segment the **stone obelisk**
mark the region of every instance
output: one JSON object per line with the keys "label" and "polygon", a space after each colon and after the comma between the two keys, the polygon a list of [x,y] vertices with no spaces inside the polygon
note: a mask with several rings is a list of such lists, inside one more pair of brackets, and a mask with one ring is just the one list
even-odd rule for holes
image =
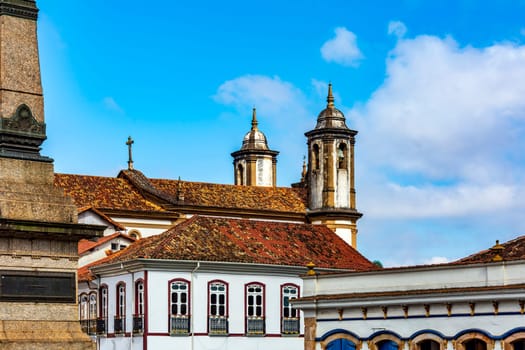
{"label": "stone obelisk", "polygon": [[40,154],[40,147],[46,135],[36,27],[38,11],[34,0],[0,0],[0,348],[9,350],[44,349],[94,349],[94,343],[80,329],[76,296],[77,242],[82,238],[92,238],[102,234],[100,227],[77,224],[77,209],[70,198],[66,197],[63,191],[53,186],[54,171],[53,160]]}

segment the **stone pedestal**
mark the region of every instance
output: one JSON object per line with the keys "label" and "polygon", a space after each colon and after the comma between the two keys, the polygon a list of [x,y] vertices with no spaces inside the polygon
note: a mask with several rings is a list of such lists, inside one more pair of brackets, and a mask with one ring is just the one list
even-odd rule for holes
{"label": "stone pedestal", "polygon": [[77,223],[77,210],[70,198],[65,196],[62,190],[53,186],[53,163],[6,158],[0,158],[0,348],[21,350],[28,349],[44,349],[93,350],[95,345],[91,338],[82,332],[78,319],[78,309],[76,295],[77,246],[80,239],[100,236],[105,228]]}

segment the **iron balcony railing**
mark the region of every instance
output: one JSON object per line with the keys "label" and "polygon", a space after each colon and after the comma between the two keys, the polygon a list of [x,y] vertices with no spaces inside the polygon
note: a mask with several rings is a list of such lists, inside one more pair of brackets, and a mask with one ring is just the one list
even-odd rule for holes
{"label": "iron balcony railing", "polygon": [[172,315],[171,318],[170,333],[173,334],[188,334],[190,331],[190,316],[186,315]]}
{"label": "iron balcony railing", "polygon": [[89,320],[85,319],[81,320],[80,319],[80,323],[82,332],[87,333],[89,332]]}
{"label": "iron balcony railing", "polygon": [[282,333],[285,334],[299,334],[300,332],[300,322],[298,317],[283,317],[282,320]]}
{"label": "iron balcony railing", "polygon": [[227,316],[218,316],[210,315],[209,318],[209,334],[214,335],[223,335],[228,334],[228,320]]}
{"label": "iron balcony railing", "polygon": [[108,333],[107,332],[107,318],[98,318],[96,321],[96,334],[100,335]]}
{"label": "iron balcony railing", "polygon": [[144,316],[142,315],[134,315],[133,318],[133,333],[142,334],[144,331]]}
{"label": "iron balcony railing", "polygon": [[261,335],[265,334],[265,321],[264,317],[256,316],[248,316],[246,319],[246,334],[251,335]]}
{"label": "iron balcony railing", "polygon": [[125,316],[115,316],[114,321],[114,333],[117,334],[125,333],[126,331],[126,322]]}

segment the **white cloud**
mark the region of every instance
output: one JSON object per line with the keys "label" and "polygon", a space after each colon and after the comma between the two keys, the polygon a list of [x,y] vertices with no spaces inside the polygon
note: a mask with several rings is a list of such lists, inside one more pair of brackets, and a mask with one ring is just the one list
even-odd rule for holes
{"label": "white cloud", "polygon": [[428,260],[424,261],[424,264],[444,264],[449,262],[449,259],[446,257],[438,256],[434,256]]}
{"label": "white cloud", "polygon": [[390,35],[394,35],[399,38],[403,38],[407,31],[407,29],[404,23],[400,21],[390,21],[388,25],[388,34]]}
{"label": "white cloud", "polygon": [[323,59],[329,62],[333,62],[347,66],[357,66],[359,62],[363,57],[361,52],[356,43],[356,36],[353,32],[349,31],[344,27],[339,27],[335,29],[335,37],[325,42],[320,49]]}
{"label": "white cloud", "polygon": [[387,60],[387,78],[364,105],[356,107],[347,114],[356,124],[359,131],[357,149],[360,163],[357,171],[367,175],[359,179],[361,192],[366,192],[367,197],[360,197],[360,209],[372,217],[434,218],[502,212],[525,207],[523,185],[525,178],[525,101],[525,47],[508,43],[498,44],[486,48],[461,47],[451,38],[440,38],[432,36],[421,36],[411,39],[400,39]]}
{"label": "white cloud", "polygon": [[104,106],[108,109],[112,111],[117,111],[115,112],[123,113],[123,110],[119,105],[114,99],[113,97],[104,97],[103,102]]}
{"label": "white cloud", "polygon": [[232,106],[238,110],[243,115],[254,106],[265,118],[272,119],[274,123],[282,123],[282,125],[289,125],[290,119],[297,120],[306,119],[308,115],[306,107],[306,99],[301,90],[297,88],[292,84],[283,80],[277,76],[272,77],[260,75],[246,75],[224,82],[218,89],[216,94],[213,96],[214,100],[222,104]]}

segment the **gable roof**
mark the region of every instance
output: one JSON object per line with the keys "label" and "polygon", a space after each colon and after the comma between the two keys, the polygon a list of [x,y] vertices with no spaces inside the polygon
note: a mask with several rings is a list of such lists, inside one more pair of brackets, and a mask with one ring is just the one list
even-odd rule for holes
{"label": "gable roof", "polygon": [[82,214],[90,211],[94,213],[111,225],[117,230],[123,230],[127,229],[124,226],[110,218],[110,217],[106,215],[99,210],[90,206],[86,207],[80,208],[78,210],[78,214]]}
{"label": "gable roof", "polygon": [[141,239],[128,247],[103,259],[99,264],[127,261],[137,259],[181,260],[231,262],[258,264],[267,264],[304,267],[309,261],[321,268],[345,269],[357,271],[376,269],[376,266],[347,244],[328,227],[321,225],[301,224],[225,218],[196,216],[159,235]]}
{"label": "gable roof", "polygon": [[96,241],[92,241],[85,239],[80,240],[78,244],[78,254],[80,255],[101,245],[107,242],[117,238],[121,237],[135,243],[136,239],[128,235],[121,232],[116,232],[110,235],[101,237]]}
{"label": "gable roof", "polygon": [[476,253],[466,257],[458,260],[452,263],[486,263],[494,261],[493,258],[498,254],[500,255],[503,261],[516,260],[525,260],[525,236],[521,236],[506,242],[500,244],[501,248],[495,250],[496,246]]}
{"label": "gable roof", "polygon": [[151,183],[157,188],[174,197],[182,195],[184,205],[209,207],[235,209],[244,209],[268,211],[278,211],[304,214],[306,210],[305,204],[303,200],[301,190],[297,189],[280,187],[269,187],[247,186],[232,185],[179,181],[160,179],[150,179]]}
{"label": "gable roof", "polygon": [[243,186],[207,183],[165,179],[150,179],[138,170],[122,170],[116,178],[95,176],[64,174],[55,174],[55,185],[63,188],[66,194],[72,197],[78,208],[91,207],[105,213],[115,211],[162,213],[166,214],[180,212],[195,214],[232,216],[232,212],[237,216],[279,219],[304,221],[306,212],[306,188],[271,187]]}
{"label": "gable roof", "polygon": [[63,174],[55,174],[55,186],[63,188],[66,194],[72,197],[78,208],[87,207],[91,207],[104,210],[105,209],[154,212],[161,212],[165,211],[162,207],[148,200],[141,195],[137,189],[124,179],[107,177],[81,175]]}
{"label": "gable roof", "polygon": [[306,212],[306,192],[304,188],[273,187],[247,186],[207,183],[165,179],[151,179],[144,176],[139,170],[122,170],[118,176],[126,179],[131,183],[147,198],[161,202],[173,209],[184,208],[185,211],[198,210],[243,211],[272,213],[285,213],[289,215],[298,214],[303,217]]}

